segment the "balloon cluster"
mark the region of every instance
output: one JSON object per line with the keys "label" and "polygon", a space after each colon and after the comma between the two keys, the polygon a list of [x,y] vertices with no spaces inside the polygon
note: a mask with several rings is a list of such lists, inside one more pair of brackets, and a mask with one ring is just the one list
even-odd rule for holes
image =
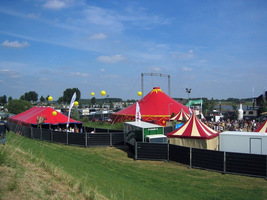
{"label": "balloon cluster", "polygon": [[[103,90],[100,92],[101,96],[105,96],[106,95],[106,91]],[[96,94],[93,92],[91,92],[91,96],[94,96]]]}

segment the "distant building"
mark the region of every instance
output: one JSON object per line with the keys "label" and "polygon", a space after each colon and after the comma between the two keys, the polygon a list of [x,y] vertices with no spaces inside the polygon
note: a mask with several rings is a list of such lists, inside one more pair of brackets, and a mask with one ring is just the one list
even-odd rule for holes
{"label": "distant building", "polygon": [[257,106],[261,106],[264,100],[266,105],[267,105],[267,92],[266,90],[264,94],[262,94],[256,98],[256,104]]}
{"label": "distant building", "polygon": [[258,107],[251,107],[247,109],[244,109],[243,114],[243,119],[248,120],[256,119],[258,116]]}

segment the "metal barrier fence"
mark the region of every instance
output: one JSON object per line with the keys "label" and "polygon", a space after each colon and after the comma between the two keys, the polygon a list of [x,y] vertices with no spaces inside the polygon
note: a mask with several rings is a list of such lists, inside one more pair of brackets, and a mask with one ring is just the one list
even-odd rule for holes
{"label": "metal barrier fence", "polygon": [[[267,178],[267,155],[248,154],[216,151],[192,148],[170,144],[156,143],[141,143],[137,142],[135,145],[135,159],[150,160],[162,160],[178,162],[190,166],[190,168],[197,168],[213,170],[225,173],[230,173]],[[84,147],[95,146],[109,146],[124,145],[124,136],[123,132],[117,132],[109,131],[105,129],[105,133],[87,133],[87,131],[92,131],[92,128],[84,127],[84,133],[80,133],[60,132],[47,129],[42,129],[30,127],[22,126],[18,124],[10,123],[9,122],[10,130],[16,133],[29,138],[71,145],[86,146]]]}
{"label": "metal barrier fence", "polygon": [[[31,127],[28,127],[13,123],[9,123],[10,130],[20,135],[33,139],[41,140],[58,143],[70,145],[85,146],[83,147],[94,146],[109,146],[124,145],[124,135],[122,131],[115,130],[101,129],[96,129],[87,127],[83,127],[84,133],[63,132],[55,131],[51,129],[43,129]],[[100,133],[91,133],[91,131],[104,131]],[[86,131],[90,131],[89,133]]]}
{"label": "metal barrier fence", "polygon": [[137,142],[136,144],[135,142],[135,160],[140,159],[159,160],[169,160],[168,144],[160,143],[141,143]]}
{"label": "metal barrier fence", "polygon": [[224,173],[229,173],[260,177],[263,177],[267,179],[267,155],[248,154],[216,151],[201,149],[179,146],[171,144],[165,144],[159,143],[155,144],[149,143],[139,143],[139,142],[135,144],[135,159],[137,160],[141,159],[154,160],[160,160],[173,161],[188,165],[191,168],[196,168],[207,169],[217,171]]}

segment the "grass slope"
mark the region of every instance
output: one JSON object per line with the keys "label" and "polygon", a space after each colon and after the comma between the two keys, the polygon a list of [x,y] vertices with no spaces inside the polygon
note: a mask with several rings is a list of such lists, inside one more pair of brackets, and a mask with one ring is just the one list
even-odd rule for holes
{"label": "grass slope", "polygon": [[[189,169],[185,166],[170,162],[146,161],[134,161],[127,151],[113,147],[98,147],[84,148],[72,146],[68,146],[29,139],[9,133],[7,140],[6,148],[8,152],[19,157],[23,159],[17,163],[16,167],[9,168],[14,171],[21,177],[25,177],[25,173],[40,177],[45,171],[50,178],[42,180],[49,185],[57,184],[63,187],[59,192],[59,197],[63,199],[158,199],[183,199],[198,200],[203,199],[207,200],[212,199],[266,199],[267,195],[267,183],[265,179],[233,175],[223,175],[220,173],[194,169]],[[51,189],[48,185],[48,189],[41,187],[39,189],[45,197],[57,195],[57,188]],[[39,169],[34,172],[28,170],[21,162],[31,163],[33,168]],[[61,190],[65,190],[70,191],[67,197],[63,198],[61,194]],[[33,184],[29,181],[25,183],[29,185]],[[0,174],[0,178],[3,178],[4,174]],[[4,192],[11,192],[7,188]],[[26,195],[31,196],[31,191]],[[40,185],[44,184],[40,179]],[[16,179],[15,174],[12,178]],[[65,189],[64,185],[69,188]],[[50,192],[44,192],[46,190]]]}

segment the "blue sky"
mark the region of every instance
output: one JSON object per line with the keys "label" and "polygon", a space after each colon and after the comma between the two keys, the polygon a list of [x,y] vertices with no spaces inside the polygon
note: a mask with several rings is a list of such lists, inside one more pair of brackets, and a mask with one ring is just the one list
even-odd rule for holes
{"label": "blue sky", "polygon": [[[26,92],[34,91],[43,96],[51,95],[56,99],[63,95],[64,90],[68,88],[78,88],[81,92],[81,98],[91,98],[91,92],[95,92],[95,98],[101,98],[100,91],[105,90],[109,97],[118,97],[124,99],[138,99],[137,92],[141,90],[141,73],[160,73],[170,75],[171,85],[171,97],[187,98],[186,88],[192,88],[190,97],[203,97],[219,99],[226,99],[230,97],[245,98],[261,95],[267,86],[267,0],[231,0],[227,1],[201,0],[138,0],[134,1],[126,0],[30,0],[0,0],[0,96],[4,95],[18,98]],[[168,81],[166,77],[150,76],[144,76],[144,95],[157,86],[161,87],[164,92],[168,94]]]}

